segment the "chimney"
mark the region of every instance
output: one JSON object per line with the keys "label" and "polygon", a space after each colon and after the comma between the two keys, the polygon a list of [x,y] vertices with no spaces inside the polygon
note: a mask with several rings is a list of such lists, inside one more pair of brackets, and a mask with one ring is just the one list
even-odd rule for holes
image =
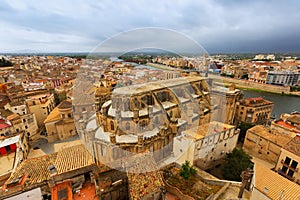
{"label": "chimney", "polygon": [[51,164],[48,168],[50,172],[50,177],[52,177],[58,174],[57,170],[54,164],[52,166]]}

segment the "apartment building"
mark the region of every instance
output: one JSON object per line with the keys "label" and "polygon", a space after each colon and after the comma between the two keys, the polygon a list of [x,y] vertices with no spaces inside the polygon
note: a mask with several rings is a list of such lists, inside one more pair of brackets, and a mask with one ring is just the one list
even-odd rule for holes
{"label": "apartment building", "polygon": [[281,149],[281,153],[280,155],[277,163],[275,169],[279,174],[285,177],[290,180],[300,184],[300,174],[299,170],[300,156],[300,134],[297,134],[293,139],[288,142],[286,146]]}
{"label": "apartment building", "polygon": [[259,125],[267,124],[267,123],[270,118],[274,104],[275,103],[266,100],[260,97],[256,98],[248,98],[244,100],[242,100],[237,104],[236,121],[237,122],[247,123]]}
{"label": "apartment building", "polygon": [[299,85],[299,82],[300,72],[286,71],[271,71],[270,73],[269,71],[266,79],[266,83],[269,84],[277,85],[288,86],[294,86]]}
{"label": "apartment building", "polygon": [[245,151],[254,156],[259,157],[275,165],[281,153],[281,148],[285,146],[292,139],[289,135],[279,132],[275,130],[272,130],[267,127],[261,125],[257,125],[247,130],[246,136],[244,141],[243,148]]}
{"label": "apartment building", "polygon": [[55,107],[55,102],[54,95],[52,94],[47,93],[45,94],[41,94],[28,97],[25,101],[30,113],[34,113],[36,117],[37,123],[39,127],[43,127],[44,125],[44,121],[46,118]]}

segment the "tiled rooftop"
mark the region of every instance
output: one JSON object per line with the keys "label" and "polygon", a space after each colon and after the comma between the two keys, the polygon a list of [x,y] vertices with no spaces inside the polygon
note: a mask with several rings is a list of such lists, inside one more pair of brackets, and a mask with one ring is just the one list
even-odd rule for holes
{"label": "tiled rooftop", "polygon": [[53,153],[55,154],[51,154],[40,157],[29,159],[21,163],[13,174],[11,175],[10,180],[16,179],[17,178],[21,178],[25,175],[28,174],[28,178],[25,182],[25,186],[27,186],[33,184],[40,183],[44,181],[47,181],[50,177],[49,169],[47,168],[51,165],[53,165],[56,159],[57,155],[57,153]]}
{"label": "tiled rooftop", "polygon": [[298,156],[300,156],[300,134],[297,134],[290,142],[289,141],[285,147],[285,149]]}
{"label": "tiled rooftop", "polygon": [[61,102],[57,107],[60,109],[65,109],[72,108],[72,104],[70,100],[65,100]]}
{"label": "tiled rooftop", "polygon": [[47,99],[51,96],[48,92],[47,94],[40,94],[28,97],[31,99],[34,100],[44,99]]}
{"label": "tiled rooftop", "polygon": [[234,128],[234,126],[227,124],[214,121],[209,123],[208,123],[192,128],[185,131],[183,133],[187,134],[191,136],[196,140],[203,138],[206,136],[223,131],[229,129]]}
{"label": "tiled rooftop", "polygon": [[55,163],[55,164],[58,174],[62,174],[62,173],[74,170],[91,165],[94,163],[92,155],[88,152],[84,145],[76,145],[62,150],[57,153],[57,157]]}
{"label": "tiled rooftop", "polygon": [[[140,199],[146,195],[159,190],[163,186],[163,182],[162,177],[160,173],[152,156],[148,155],[144,154],[146,155],[137,155],[134,160],[135,160],[135,163],[130,163],[133,164],[129,170],[129,171],[138,172],[140,171],[142,173],[127,173],[129,184],[129,190],[131,199],[135,200]],[[149,168],[149,171],[146,169]]]}
{"label": "tiled rooftop", "polygon": [[271,131],[266,127],[261,125],[257,125],[247,130],[249,131],[260,136],[277,144],[282,147],[283,147],[292,139],[289,135],[282,133],[281,133],[277,131]]}
{"label": "tiled rooftop", "polygon": [[300,114],[296,115],[297,114],[293,115],[290,116],[290,118],[289,116],[287,120],[295,124],[300,124]]}
{"label": "tiled rooftop", "polygon": [[240,103],[243,105],[250,106],[255,106],[253,107],[260,106],[269,105],[273,104],[273,102],[266,100],[260,97],[256,97],[258,98],[248,98]]}
{"label": "tiled rooftop", "polygon": [[97,200],[98,198],[98,196],[96,196],[96,189],[94,184],[90,183],[85,183],[82,188],[81,188],[79,193],[75,193],[73,196],[73,199],[76,200],[86,200],[84,199],[93,200]]}
{"label": "tiled rooftop", "polygon": [[47,123],[55,121],[62,119],[61,118],[58,107],[55,107],[49,114],[45,120],[44,123]]}
{"label": "tiled rooftop", "polygon": [[254,168],[255,178],[255,183],[254,183],[256,188],[263,193],[264,193],[271,199],[279,199],[280,195],[282,194],[282,195],[281,199],[292,200],[294,200],[299,199],[300,195],[300,186],[295,183],[290,181],[282,176],[261,165],[257,163],[256,163]]}
{"label": "tiled rooftop", "polygon": [[1,119],[0,120],[0,130],[11,126],[11,125],[6,122],[5,120]]}
{"label": "tiled rooftop", "polygon": [[0,109],[0,114],[3,118],[7,118],[9,116],[15,114],[13,112],[7,109]]}
{"label": "tiled rooftop", "polygon": [[11,176],[10,179],[20,178],[27,174],[29,175],[24,185],[29,185],[43,182],[49,180],[50,176],[49,169],[48,169],[50,165],[55,165],[57,170],[58,174],[60,174],[74,170],[79,169],[86,166],[94,164],[92,157],[82,144],[81,145],[77,145],[66,148],[58,152],[39,157],[28,159],[20,164],[16,170]]}
{"label": "tiled rooftop", "polygon": [[281,120],[277,120],[275,123],[279,125],[284,126],[285,128],[292,129],[296,127],[294,126],[293,126],[287,123],[280,119]]}

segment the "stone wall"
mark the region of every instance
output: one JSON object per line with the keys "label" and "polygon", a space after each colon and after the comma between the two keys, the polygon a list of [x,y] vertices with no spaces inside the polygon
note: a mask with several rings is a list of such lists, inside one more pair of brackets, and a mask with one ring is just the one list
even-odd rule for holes
{"label": "stone wall", "polygon": [[175,195],[181,200],[193,200],[195,199],[191,197],[182,193],[178,188],[172,186],[165,181],[164,180],[165,188],[166,190],[171,193]]}

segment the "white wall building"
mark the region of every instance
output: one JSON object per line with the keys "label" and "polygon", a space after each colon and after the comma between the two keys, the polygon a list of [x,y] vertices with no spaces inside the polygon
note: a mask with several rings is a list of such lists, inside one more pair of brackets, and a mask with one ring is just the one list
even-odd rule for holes
{"label": "white wall building", "polygon": [[[202,169],[207,169],[211,168],[220,163],[227,153],[231,152],[236,146],[238,139],[239,134],[239,130],[235,130],[235,126],[230,125],[219,122],[214,121],[209,123],[198,126],[182,132],[186,138],[190,138],[193,140],[193,144],[189,146],[188,152],[193,155],[189,155],[185,158]],[[177,149],[175,145],[173,149]]]}

